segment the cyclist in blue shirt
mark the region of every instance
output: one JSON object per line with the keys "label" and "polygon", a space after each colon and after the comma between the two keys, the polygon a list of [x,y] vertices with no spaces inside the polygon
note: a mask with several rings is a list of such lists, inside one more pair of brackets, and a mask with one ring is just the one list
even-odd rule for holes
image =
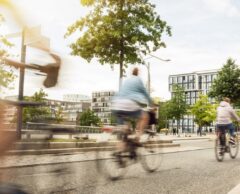
{"label": "cyclist in blue shirt", "polygon": [[139,70],[138,68],[134,68],[132,72],[132,76],[129,78],[124,82],[116,96],[113,98],[112,107],[113,114],[116,116],[118,124],[123,125],[124,123],[124,118],[133,118],[137,119],[136,132],[136,141],[139,141],[140,137],[142,134],[146,125],[148,124],[149,118],[148,113],[145,112],[141,109],[152,103],[151,99],[149,95],[146,90],[142,81],[138,75],[139,74]]}

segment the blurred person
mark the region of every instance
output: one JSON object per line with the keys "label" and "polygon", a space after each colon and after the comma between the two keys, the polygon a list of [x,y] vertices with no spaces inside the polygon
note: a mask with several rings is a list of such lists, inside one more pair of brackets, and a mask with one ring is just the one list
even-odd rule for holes
{"label": "blurred person", "polygon": [[[217,113],[216,126],[217,132],[221,133],[219,134],[224,134],[224,138],[226,133],[225,129],[228,129],[231,137],[230,138],[230,143],[235,144],[234,137],[234,133],[235,131],[234,126],[232,120],[233,119],[238,120],[236,121],[240,122],[240,119],[230,104],[230,99],[226,97],[220,102],[220,104],[217,109]],[[223,147],[225,146],[225,139],[220,138],[220,142]]]}
{"label": "blurred person", "polygon": [[173,128],[173,134],[175,137],[176,133],[176,128]]}
{"label": "blurred person", "polygon": [[[139,142],[140,138],[144,131],[145,126],[147,125],[149,120],[149,116],[147,112],[143,111],[142,108],[147,106],[147,105],[152,103],[152,102],[149,95],[146,90],[142,81],[138,75],[139,75],[139,70],[138,68],[134,68],[132,72],[132,76],[125,81],[122,85],[119,91],[115,97],[113,98],[112,107],[112,109],[111,107],[113,113],[116,117],[117,118],[117,122],[119,125],[123,125],[126,118],[135,119],[137,119],[136,130],[136,142]],[[124,149],[124,146],[121,148]]]}
{"label": "blurred person", "polygon": [[[6,151],[7,151],[11,148],[13,144],[16,140],[16,133],[15,131],[11,132],[9,128],[9,125],[5,124],[5,120],[7,108],[7,105],[2,102],[0,102],[0,156],[1,158],[0,159],[3,160],[4,155]],[[1,174],[0,187],[0,194],[27,194],[20,186],[10,183],[7,182],[10,181],[5,178],[9,175]]]}

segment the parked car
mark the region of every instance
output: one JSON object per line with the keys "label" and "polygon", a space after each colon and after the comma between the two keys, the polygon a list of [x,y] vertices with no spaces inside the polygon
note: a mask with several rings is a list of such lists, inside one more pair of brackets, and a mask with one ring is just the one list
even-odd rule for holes
{"label": "parked car", "polygon": [[167,135],[169,133],[169,129],[167,128],[162,128],[161,130],[160,128],[160,133],[165,133]]}

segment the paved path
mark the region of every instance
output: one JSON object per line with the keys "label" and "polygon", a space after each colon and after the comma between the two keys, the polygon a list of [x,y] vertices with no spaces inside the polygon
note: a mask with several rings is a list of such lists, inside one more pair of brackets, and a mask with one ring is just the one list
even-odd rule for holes
{"label": "paved path", "polygon": [[[35,155],[25,155],[7,156],[2,160],[0,162],[0,168],[17,167],[43,165],[49,164],[68,163],[91,161],[96,159],[96,152],[92,151],[94,152],[84,152],[65,154],[57,154]],[[161,154],[164,154],[181,152],[197,150],[208,149],[213,148],[213,142],[209,142],[209,138],[205,139],[202,138],[194,139],[181,138],[174,141],[179,141],[180,145],[180,147],[176,147],[162,148],[161,150]],[[166,139],[170,138],[170,136],[168,137],[161,137],[161,139]]]}
{"label": "paved path", "polygon": [[[125,176],[120,181],[110,181],[106,179],[100,174],[96,170],[95,162],[93,161],[74,163],[66,163],[51,165],[28,167],[9,169],[0,169],[1,174],[5,172],[11,175],[11,181],[23,186],[25,190],[32,194],[38,193],[45,194],[98,194],[162,194],[226,194],[234,188],[240,181],[240,157],[233,160],[227,156],[223,162],[217,162],[215,158],[213,149],[198,150],[165,154],[159,171],[149,174],[144,171],[139,163],[129,167]],[[204,143],[211,147],[213,143],[207,140],[199,141],[200,148]],[[194,147],[198,145],[198,141],[194,141],[188,143],[190,144],[194,143]]]}

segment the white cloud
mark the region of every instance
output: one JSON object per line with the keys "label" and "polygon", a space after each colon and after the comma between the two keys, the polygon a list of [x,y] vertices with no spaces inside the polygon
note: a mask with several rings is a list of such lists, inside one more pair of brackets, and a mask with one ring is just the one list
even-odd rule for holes
{"label": "white cloud", "polygon": [[240,16],[240,12],[239,10],[234,4],[232,0],[203,0],[203,1],[208,8],[212,11],[213,11],[217,13],[223,13],[227,16],[231,17],[236,16]]}

